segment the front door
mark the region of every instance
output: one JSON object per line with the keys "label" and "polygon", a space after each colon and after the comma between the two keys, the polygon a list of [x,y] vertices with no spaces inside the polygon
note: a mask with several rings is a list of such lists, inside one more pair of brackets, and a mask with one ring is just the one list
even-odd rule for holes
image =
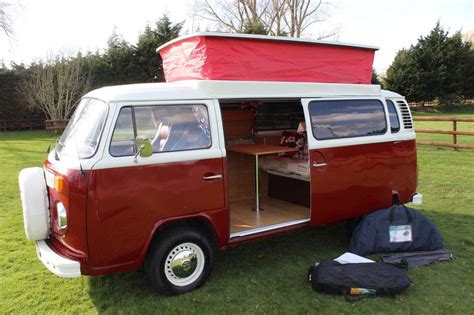
{"label": "front door", "polygon": [[387,118],[384,100],[376,98],[353,98],[349,99],[309,99],[303,100],[307,127],[311,174],[311,225],[317,225],[340,221],[362,215],[371,211],[390,206],[392,197],[391,178],[391,143],[387,136]]}
{"label": "front door", "polygon": [[[223,211],[222,218],[227,218],[225,213],[224,174],[224,158],[219,146],[215,115],[212,102],[204,101],[172,103],[154,102],[143,104],[128,103],[119,106],[115,114],[115,126],[110,133],[109,145],[103,159],[94,167],[89,191],[87,224],[89,252],[92,264],[95,268],[134,262],[143,253],[144,247],[156,225],[170,218],[182,218],[204,212],[212,212],[211,216]],[[147,137],[152,141],[153,154],[149,157],[135,157],[136,149],[133,139],[138,136]]]}

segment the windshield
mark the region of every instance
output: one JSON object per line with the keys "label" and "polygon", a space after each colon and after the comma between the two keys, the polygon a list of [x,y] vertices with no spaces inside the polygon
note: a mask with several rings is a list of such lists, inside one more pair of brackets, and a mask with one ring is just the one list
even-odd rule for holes
{"label": "windshield", "polygon": [[56,149],[58,154],[65,155],[76,156],[80,158],[86,158],[94,156],[105,121],[107,109],[106,103],[97,99],[87,98],[86,99],[82,99],[77,108],[60,139]]}

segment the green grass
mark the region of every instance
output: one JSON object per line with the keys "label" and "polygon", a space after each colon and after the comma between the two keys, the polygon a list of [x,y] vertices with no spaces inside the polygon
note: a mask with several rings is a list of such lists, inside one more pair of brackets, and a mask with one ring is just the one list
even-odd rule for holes
{"label": "green grass", "polygon": [[348,239],[342,224],[331,225],[246,244],[217,254],[214,270],[209,280],[201,289],[181,296],[169,297],[158,296],[150,289],[141,272],[135,271],[98,277],[83,277],[76,279],[62,279],[51,274],[36,257],[33,242],[27,241],[24,234],[17,180],[18,173],[23,167],[40,166],[46,155],[44,151],[54,139],[41,132],[11,132],[0,136],[0,313],[235,313],[361,313],[465,314],[472,313],[474,298],[474,150],[458,152],[430,147],[418,147],[420,174],[419,190],[424,196],[424,203],[419,209],[438,225],[444,237],[446,248],[454,253],[455,261],[447,263],[438,263],[428,267],[408,270],[414,284],[404,293],[394,298],[380,297],[362,300],[353,304],[347,302],[340,296],[325,295],[313,292],[306,280],[307,269],[317,260],[330,259],[348,250]]}

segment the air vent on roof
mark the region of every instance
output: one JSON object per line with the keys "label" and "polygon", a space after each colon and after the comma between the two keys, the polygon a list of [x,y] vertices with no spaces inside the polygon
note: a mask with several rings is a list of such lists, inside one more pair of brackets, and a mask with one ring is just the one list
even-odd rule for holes
{"label": "air vent on roof", "polygon": [[413,124],[411,114],[408,105],[405,101],[396,101],[397,104],[400,110],[403,122],[404,128],[407,129],[411,129],[413,128]]}

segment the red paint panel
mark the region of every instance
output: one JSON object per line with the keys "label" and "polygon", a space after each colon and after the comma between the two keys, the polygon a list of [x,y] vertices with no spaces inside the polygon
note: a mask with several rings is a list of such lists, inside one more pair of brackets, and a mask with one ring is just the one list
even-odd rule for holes
{"label": "red paint panel", "polygon": [[[86,231],[86,201],[88,186],[90,172],[85,171],[82,175],[79,170],[67,170],[61,174],[50,161],[45,161],[45,171],[50,172],[58,176],[62,176],[65,180],[65,186],[63,192],[58,192],[53,189],[48,187],[52,233],[51,237],[56,239],[64,247],[80,256],[87,256],[88,253]],[[57,225],[57,219],[56,204],[61,201],[66,208],[67,214],[67,228],[61,231]],[[64,254],[62,251],[58,253]],[[61,248],[59,245],[57,248]]]}
{"label": "red paint panel", "polygon": [[344,46],[262,39],[229,38],[206,36],[195,36],[180,40],[160,50],[166,81],[170,82],[182,80],[229,80],[262,81],[310,82],[371,84],[372,67],[375,50],[371,49]]}
{"label": "red paint panel", "polygon": [[311,167],[312,213],[311,221],[312,225],[326,224],[352,218],[380,209],[390,207],[392,200],[392,191],[398,191],[404,203],[416,190],[416,150],[414,141],[406,141],[399,144],[391,142],[338,147],[310,151],[311,163],[321,163],[323,159],[328,166],[321,168]]}
{"label": "red paint panel", "polygon": [[[93,268],[97,268],[123,264],[132,264],[143,259],[144,251],[157,223],[166,219],[184,217],[213,210],[220,210],[225,213],[224,179],[206,181],[201,177],[211,174],[223,174],[223,158],[196,161],[96,170],[92,171],[88,203],[87,229],[89,244],[90,257]],[[221,229],[228,228],[228,222],[222,222],[221,214],[213,214],[219,218]]]}
{"label": "red paint panel", "polygon": [[412,196],[416,191],[418,182],[416,143],[415,139],[410,141],[397,141],[393,143],[392,150],[393,154],[392,165],[392,184],[393,188],[399,195],[401,203],[406,203],[410,201]]}

